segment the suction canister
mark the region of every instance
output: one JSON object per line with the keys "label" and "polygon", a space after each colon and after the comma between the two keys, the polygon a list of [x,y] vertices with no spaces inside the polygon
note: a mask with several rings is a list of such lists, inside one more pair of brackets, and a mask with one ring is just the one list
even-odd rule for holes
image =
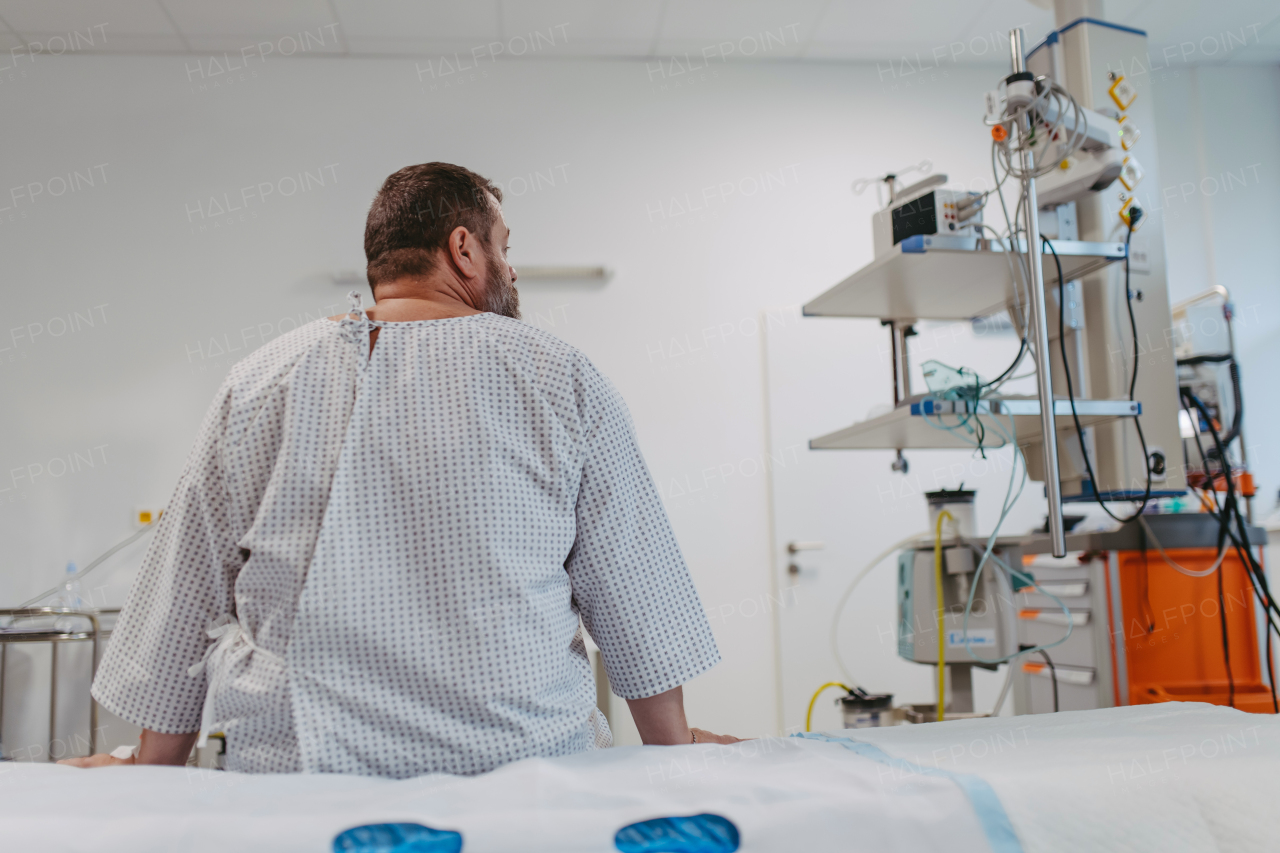
{"label": "suction canister", "polygon": [[944,510],[950,513],[955,522],[944,523],[943,535],[948,536],[956,532],[963,537],[972,538],[977,536],[974,506],[975,490],[963,490],[963,483],[960,489],[952,490],[945,489],[924,493],[928,503],[929,529],[931,533],[936,530],[938,516]]}

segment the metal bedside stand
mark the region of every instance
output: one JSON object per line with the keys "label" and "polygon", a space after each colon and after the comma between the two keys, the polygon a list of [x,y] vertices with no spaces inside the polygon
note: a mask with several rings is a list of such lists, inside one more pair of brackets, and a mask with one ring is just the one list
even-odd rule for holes
{"label": "metal bedside stand", "polygon": [[[16,643],[51,643],[51,674],[48,761],[54,761],[53,748],[56,732],[58,647],[62,642],[92,642],[91,682],[96,673],[99,657],[100,643],[110,635],[110,630],[102,628],[100,617],[118,615],[120,608],[81,610],[45,607],[0,609],[0,617],[11,617],[15,623],[0,629],[0,732],[3,727],[4,702],[8,645]],[[20,620],[49,620],[58,618],[87,620],[89,630],[61,630],[55,622],[27,627],[19,627],[16,622]],[[89,704],[89,755],[96,752],[98,709],[96,701],[90,695]]]}

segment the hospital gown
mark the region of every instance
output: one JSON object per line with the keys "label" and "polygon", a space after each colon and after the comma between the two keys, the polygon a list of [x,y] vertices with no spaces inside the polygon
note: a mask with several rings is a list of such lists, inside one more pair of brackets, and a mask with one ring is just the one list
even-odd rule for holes
{"label": "hospital gown", "polygon": [[270,342],[236,365],[216,395],[105,654],[92,693],[105,708],[135,724],[164,734],[223,729],[229,769],[251,772],[337,772],[403,778],[434,772],[476,774],[524,757],[566,755],[610,743],[607,726],[595,707],[596,690],[579,626],[599,645],[613,692],[625,698],[646,698],[687,682],[720,660],[709,625],[618,394],[582,353],[543,331],[492,313],[425,321],[383,323],[369,358],[370,320],[361,312],[341,321],[319,320]]}

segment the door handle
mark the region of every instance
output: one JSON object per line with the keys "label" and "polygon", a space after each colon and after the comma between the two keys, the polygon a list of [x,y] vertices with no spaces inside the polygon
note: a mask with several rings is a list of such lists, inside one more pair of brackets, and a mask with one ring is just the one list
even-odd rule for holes
{"label": "door handle", "polygon": [[[793,555],[803,551],[823,550],[826,543],[819,541],[792,541],[787,544],[787,552]],[[795,576],[799,574],[801,570],[793,558],[788,565],[787,570],[790,575]]]}

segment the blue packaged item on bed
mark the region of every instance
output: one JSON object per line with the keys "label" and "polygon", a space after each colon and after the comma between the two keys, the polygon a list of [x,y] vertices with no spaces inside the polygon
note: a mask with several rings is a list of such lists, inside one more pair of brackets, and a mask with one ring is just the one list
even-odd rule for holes
{"label": "blue packaged item on bed", "polygon": [[334,853],[460,853],[462,846],[462,837],[457,831],[439,830],[412,823],[395,823],[359,826],[345,831],[335,837],[333,844]]}
{"label": "blue packaged item on bed", "polygon": [[628,825],[615,834],[615,846],[622,853],[734,853],[739,847],[740,837],[736,826],[724,817],[712,814],[700,814],[695,816],[659,818]]}

